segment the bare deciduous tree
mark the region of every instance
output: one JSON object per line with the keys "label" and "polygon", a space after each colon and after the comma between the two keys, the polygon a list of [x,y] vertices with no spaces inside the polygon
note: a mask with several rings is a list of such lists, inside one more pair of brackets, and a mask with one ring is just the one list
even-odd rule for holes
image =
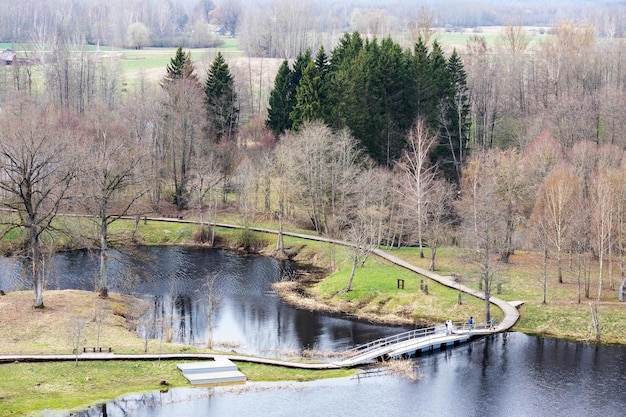
{"label": "bare deciduous tree", "polygon": [[463,179],[461,185],[460,198],[457,202],[457,210],[462,222],[462,231],[465,243],[476,251],[477,262],[480,267],[479,287],[484,291],[485,305],[485,321],[490,322],[490,298],[492,289],[497,281],[497,258],[500,251],[507,247],[506,243],[507,235],[507,220],[503,213],[501,199],[498,193],[498,151],[484,151],[475,154],[468,163],[463,173]]}
{"label": "bare deciduous tree", "polygon": [[148,192],[146,173],[147,160],[141,151],[141,144],[134,139],[128,124],[124,123],[124,117],[94,105],[85,117],[86,146],[80,179],[87,210],[94,215],[98,225],[100,246],[100,273],[97,287],[100,297],[108,297],[107,261],[109,249],[109,226],[124,216],[132,214],[139,215],[140,211],[132,213],[140,199]]}
{"label": "bare deciduous tree", "polygon": [[[34,308],[43,308],[44,274],[42,249],[42,238],[54,230],[53,221],[66,198],[68,189],[75,177],[77,164],[74,160],[70,143],[71,120],[65,119],[52,108],[34,106],[26,103],[15,109],[4,109],[0,116],[2,124],[5,128],[3,138],[0,142],[0,189],[4,192],[1,199],[2,205],[15,213],[7,218],[9,229],[21,228],[25,230],[34,291]],[[80,139],[73,137],[74,142]]]}
{"label": "bare deciduous tree", "polygon": [[211,20],[217,24],[221,25],[225,33],[232,37],[234,37],[237,33],[238,28],[243,12],[243,7],[239,0],[223,0],[210,12]]}
{"label": "bare deciduous tree", "polygon": [[407,139],[407,145],[399,165],[404,177],[403,186],[401,191],[405,199],[404,201],[409,211],[413,213],[412,219],[417,231],[417,239],[420,250],[420,257],[424,258],[424,235],[427,222],[428,205],[434,191],[433,187],[435,183],[436,167],[430,164],[430,153],[438,142],[438,138],[429,131],[423,119],[419,119],[409,133]]}
{"label": "bare deciduous tree", "polygon": [[290,158],[295,169],[289,171],[290,175],[289,179],[293,200],[306,215],[317,232],[336,235],[346,223],[348,214],[345,210],[350,201],[349,197],[358,174],[361,169],[361,153],[358,149],[355,139],[346,131],[334,133],[326,126],[320,123],[309,123],[296,134],[289,134],[282,140],[289,149]]}
{"label": "bare deciduous tree", "polygon": [[388,225],[388,221],[390,212],[386,197],[389,192],[388,185],[391,179],[390,173],[383,168],[370,168],[363,171],[353,185],[354,189],[351,220],[347,229],[344,233],[345,238],[350,244],[349,248],[352,264],[351,271],[346,288],[346,292],[351,291],[357,267],[364,264],[371,253],[378,248],[385,233],[385,229]]}

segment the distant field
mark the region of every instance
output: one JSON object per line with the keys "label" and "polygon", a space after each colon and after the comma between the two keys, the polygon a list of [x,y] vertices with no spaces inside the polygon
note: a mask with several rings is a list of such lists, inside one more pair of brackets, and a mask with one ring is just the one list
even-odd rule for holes
{"label": "distant field", "polygon": [[[139,78],[142,73],[148,79],[160,78],[164,73],[167,66],[174,55],[177,48],[147,48],[140,50],[117,48],[105,46],[86,45],[84,49],[89,52],[100,53],[104,56],[114,57],[119,58],[123,78],[132,79]],[[202,68],[209,62],[211,62],[219,50],[228,58],[243,57],[243,53],[239,48],[239,44],[237,39],[233,38],[223,37],[224,44],[217,48],[190,48],[192,60],[197,63]],[[12,48],[18,51],[18,56],[22,57],[34,48],[29,44],[20,44],[0,43],[0,50]]]}
{"label": "distant field", "polygon": [[[166,66],[170,63],[170,59],[175,56],[176,48],[148,48],[140,50],[133,50],[121,49],[114,52],[120,59],[122,72],[125,78],[138,78],[142,72],[146,78],[150,79],[159,78],[165,73]],[[190,51],[192,60],[202,68],[212,61],[219,50],[226,58],[235,58],[243,56],[243,52],[237,49],[238,45],[234,39],[218,48],[199,48],[185,49],[185,51]]]}
{"label": "distant field", "polygon": [[[435,37],[444,48],[447,51],[455,48],[460,51],[464,50],[471,36],[479,36],[484,38],[488,45],[492,46],[496,45],[497,40],[504,28],[502,27],[484,27],[486,28],[464,29],[461,31],[448,31],[441,29],[438,30]],[[527,33],[530,39],[530,45],[531,47],[541,40],[546,39],[549,35],[545,34],[546,30],[541,33],[541,28],[529,27],[527,29]]]}

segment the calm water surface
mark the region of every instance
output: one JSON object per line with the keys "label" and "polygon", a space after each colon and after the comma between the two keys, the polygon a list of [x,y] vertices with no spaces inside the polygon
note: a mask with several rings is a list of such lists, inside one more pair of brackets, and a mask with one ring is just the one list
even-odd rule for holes
{"label": "calm water surface", "polygon": [[[46,412],[45,416],[241,416],[343,416],[347,417],[398,416],[626,416],[626,348],[611,346],[597,347],[529,336],[519,333],[508,333],[482,339],[454,348],[414,358],[422,378],[415,381],[382,373],[366,378],[348,378],[304,383],[248,384],[244,386],[203,389],[174,389],[164,393],[133,394],[79,413]],[[111,289],[141,296],[151,305],[140,330],[150,337],[163,338],[163,328],[173,329],[176,339],[189,344],[205,344],[209,326],[206,306],[209,293],[219,294],[219,302],[213,314],[214,341],[241,352],[272,356],[283,356],[302,349],[337,350],[399,332],[406,329],[373,325],[294,309],[280,301],[271,291],[271,283],[290,275],[294,265],[259,256],[241,256],[208,249],[168,247],[149,247],[131,255],[118,254],[111,262]],[[85,252],[75,252],[55,257],[48,287],[93,290],[98,269],[97,257]],[[20,262],[0,259],[0,289],[8,290],[29,287]],[[207,285],[215,276],[215,285],[210,292]]]}
{"label": "calm water surface", "polygon": [[[518,333],[509,333],[479,340],[452,349],[414,358],[422,377],[415,381],[399,376],[384,375],[358,379],[350,378],[319,381],[307,383],[251,384],[245,386],[196,389],[175,389],[168,392],[125,396],[102,407],[90,409],[75,415],[83,417],[110,416],[164,417],[181,416],[298,416],[302,417],[331,416],[356,417],[393,416],[519,416],[532,417],[557,416],[570,417],[599,416],[610,417],[626,416],[626,364],[625,349],[616,347],[595,347],[533,337]],[[49,412],[48,417],[70,415]]]}
{"label": "calm water surface", "polygon": [[[381,326],[293,308],[280,300],[272,290],[272,283],[290,277],[296,265],[261,256],[247,256],[206,248],[168,246],[164,247],[142,247],[133,253],[114,253],[109,262],[109,289],[137,296],[149,302],[148,312],[141,318],[138,333],[153,339],[165,339],[171,336],[174,342],[206,346],[211,328],[214,348],[271,357],[286,357],[298,355],[305,349],[320,351],[336,351],[408,330],[408,327]],[[47,289],[72,289],[93,290],[99,271],[99,255],[80,250],[57,255],[53,259],[47,285]],[[29,287],[31,281],[23,274],[26,269],[19,260],[0,259],[0,289],[9,290]],[[211,313],[207,307],[209,298],[217,301]]]}

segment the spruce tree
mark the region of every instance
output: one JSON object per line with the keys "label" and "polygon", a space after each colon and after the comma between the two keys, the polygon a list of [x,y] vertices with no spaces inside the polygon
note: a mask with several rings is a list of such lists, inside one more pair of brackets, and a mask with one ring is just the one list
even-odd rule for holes
{"label": "spruce tree", "polygon": [[274,83],[274,87],[270,93],[269,100],[268,117],[267,115],[266,126],[272,130],[277,136],[290,129],[292,125],[290,115],[293,109],[291,102],[291,97],[292,92],[290,87],[292,75],[289,66],[288,61],[284,60],[278,70]]}
{"label": "spruce tree", "polygon": [[158,138],[160,148],[164,150],[163,155],[164,161],[170,168],[168,173],[173,181],[174,193],[173,201],[179,210],[186,209],[189,199],[189,185],[191,158],[194,153],[195,144],[199,138],[199,134],[204,128],[205,119],[197,117],[197,109],[203,105],[202,88],[194,72],[194,68],[189,51],[185,54],[180,46],[166,68],[166,74],[161,85],[167,93],[167,98],[163,103],[162,126],[157,130],[161,133]]}
{"label": "spruce tree", "polygon": [[304,71],[301,79],[296,91],[296,104],[291,114],[292,124],[292,128],[296,130],[306,122],[317,120],[323,120],[324,116],[323,111],[322,102],[320,94],[323,90],[323,83],[320,72],[313,62],[310,62]]}
{"label": "spruce tree", "polygon": [[174,57],[170,58],[170,62],[166,68],[166,75],[164,78],[165,83],[167,83],[182,79],[190,79],[197,80],[197,77],[194,73],[194,69],[191,57],[190,52],[185,53],[181,47],[178,47]]}
{"label": "spruce tree", "polygon": [[239,111],[236,92],[234,86],[234,79],[230,73],[229,68],[221,52],[218,52],[208,72],[204,88],[207,100],[208,110],[210,121],[213,128],[213,133],[217,142],[219,142],[224,139],[229,140],[234,140],[236,135]]}
{"label": "spruce tree", "polygon": [[454,96],[454,91],[452,83],[452,79],[449,71],[448,62],[439,43],[435,41],[429,56],[430,68],[435,94],[436,102],[434,103],[436,111],[433,115],[433,119],[428,120],[430,128],[439,135],[439,141],[431,154],[431,162],[439,166],[440,170],[447,179],[452,181],[457,179],[455,163],[455,150],[450,144],[452,133],[450,130],[450,122],[449,118],[452,97]]}
{"label": "spruce tree", "polygon": [[448,145],[451,151],[452,161],[454,170],[449,173],[449,175],[454,174],[451,180],[460,183],[461,175],[461,168],[468,155],[468,139],[470,123],[469,116],[470,108],[467,83],[467,76],[461,59],[455,48],[447,61],[447,66],[451,84],[451,93],[448,101],[446,111],[446,130],[449,136],[449,141]]}
{"label": "spruce tree", "polygon": [[381,131],[380,144],[384,151],[385,158],[384,162],[389,168],[401,154],[404,147],[406,135],[414,121],[414,108],[408,94],[413,91],[413,81],[408,70],[407,58],[401,47],[390,38],[386,38],[381,42],[380,55],[377,63],[379,67],[380,81],[382,89],[382,95],[381,109],[384,113],[383,125]]}
{"label": "spruce tree", "polygon": [[382,73],[387,70],[380,67],[381,53],[379,43],[375,40],[367,41],[350,67],[341,88],[345,90],[344,97],[344,115],[347,126],[373,159],[379,163],[386,163],[385,142],[382,138],[385,124],[384,91],[382,80]]}
{"label": "spruce tree", "polygon": [[345,34],[340,40],[337,46],[333,49],[330,60],[328,103],[328,125],[338,130],[347,127],[347,119],[348,109],[353,106],[355,99],[352,93],[349,92],[354,82],[352,78],[355,63],[364,45],[363,41],[359,33],[355,31],[351,34]]}
{"label": "spruce tree", "polygon": [[437,100],[431,68],[428,49],[421,36],[416,43],[412,60],[413,84],[414,91],[415,96],[414,101],[414,114],[423,118],[431,128],[436,119],[437,109]]}

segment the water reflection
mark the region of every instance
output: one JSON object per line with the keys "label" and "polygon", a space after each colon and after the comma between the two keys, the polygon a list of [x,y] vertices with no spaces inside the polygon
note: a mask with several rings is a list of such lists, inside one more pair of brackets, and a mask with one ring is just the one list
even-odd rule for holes
{"label": "water reflection", "polygon": [[[110,273],[109,290],[131,294],[144,299],[148,304],[147,312],[140,319],[138,331],[141,337],[205,346],[210,338],[215,348],[272,357],[283,357],[300,354],[303,349],[322,351],[337,351],[408,329],[374,325],[292,308],[280,300],[271,290],[271,284],[292,273],[295,264],[261,256],[248,256],[204,248],[168,247],[143,247],[132,253],[113,253],[108,265]],[[48,288],[93,290],[98,272],[98,255],[83,251],[76,251],[57,255],[53,259]],[[15,260],[3,259],[0,263],[0,289],[26,288],[31,284],[24,276],[25,267]]]}
{"label": "water reflection", "polygon": [[[108,403],[105,415],[112,417],[131,415],[136,417],[205,416],[219,417],[240,415],[313,417],[322,415],[352,417],[386,416],[390,417],[419,416],[556,416],[626,416],[626,351],[623,347],[609,346],[598,347],[538,338],[518,333],[510,333],[473,341],[469,344],[415,358],[423,377],[414,382],[400,376],[387,375],[358,379],[350,378],[301,383],[251,384],[241,387],[227,387],[208,389],[177,389],[164,393],[155,392],[144,395],[130,395]],[[102,408],[94,408],[75,415],[82,417],[103,416]],[[68,415],[49,413],[47,417]]]}

